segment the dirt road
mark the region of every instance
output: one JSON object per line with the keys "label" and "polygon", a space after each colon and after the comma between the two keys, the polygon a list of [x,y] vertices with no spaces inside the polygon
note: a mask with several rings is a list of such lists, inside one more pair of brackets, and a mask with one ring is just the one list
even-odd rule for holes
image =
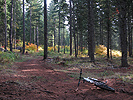
{"label": "dirt road", "polygon": [[69,76],[68,77],[68,73],[54,70],[54,67],[58,65],[54,64],[50,64],[49,62],[44,61],[43,62],[41,57],[37,59],[28,60],[24,62],[17,62],[12,69],[13,70],[7,70],[11,73],[9,75],[7,71],[4,73],[1,72],[0,83],[0,100],[133,100],[133,85],[126,83],[124,83],[117,79],[108,79],[108,85],[116,89],[116,93],[98,88],[96,88],[93,84],[87,83],[81,83],[78,89],[78,91],[74,91],[77,89],[78,79],[73,78]]}

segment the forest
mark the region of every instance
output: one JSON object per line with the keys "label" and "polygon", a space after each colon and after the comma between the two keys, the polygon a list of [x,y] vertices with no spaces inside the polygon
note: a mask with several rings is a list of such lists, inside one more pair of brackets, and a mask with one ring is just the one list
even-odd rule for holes
{"label": "forest", "polygon": [[[88,76],[97,78],[101,81],[108,81],[108,85],[112,86],[118,94],[116,96],[110,91],[105,95],[110,95],[111,100],[115,98],[120,99],[124,92],[124,100],[128,98],[130,100],[132,99],[133,91],[133,42],[132,38],[133,28],[133,0],[52,0],[48,5],[48,0],[0,0],[0,77],[0,99],[24,99],[28,100],[28,98],[45,100],[44,99],[56,99],[60,100],[64,99],[75,100],[73,99],[86,100],[90,96],[91,90],[93,94],[92,100],[101,99],[108,99],[104,96],[95,96],[101,91],[101,95],[104,95],[105,91],[94,89],[94,85],[89,85],[89,87],[84,86],[81,82],[81,86],[79,86],[78,81],[81,81],[81,76],[79,76],[82,72],[83,69],[83,76],[88,77]],[[56,89],[52,91],[53,86],[57,87]],[[14,91],[19,87],[19,91]],[[76,90],[77,84],[79,89]],[[32,97],[35,92],[36,95]],[[55,84],[52,86],[49,84]],[[87,88],[87,90],[83,90]],[[68,89],[71,88],[72,90]]]}

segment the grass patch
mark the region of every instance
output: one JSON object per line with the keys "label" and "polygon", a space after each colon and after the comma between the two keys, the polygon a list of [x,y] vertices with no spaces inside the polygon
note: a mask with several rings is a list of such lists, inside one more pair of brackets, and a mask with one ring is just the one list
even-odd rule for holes
{"label": "grass patch", "polygon": [[133,73],[124,73],[126,74],[122,73],[115,73],[115,76],[120,79],[121,79],[126,82],[133,84]]}
{"label": "grass patch", "polygon": [[114,72],[112,71],[103,71],[105,72],[101,72],[96,75],[99,77],[104,77],[114,75]]}
{"label": "grass patch", "polygon": [[79,73],[77,73],[71,72],[73,73],[68,73],[69,76],[75,79],[79,79]]}
{"label": "grass patch", "polygon": [[34,81],[39,81],[44,80],[42,76],[31,76],[31,80]]}
{"label": "grass patch", "polygon": [[17,53],[15,53],[8,51],[9,52],[4,52],[0,53],[0,62],[3,63],[8,63],[13,62],[20,57]]}

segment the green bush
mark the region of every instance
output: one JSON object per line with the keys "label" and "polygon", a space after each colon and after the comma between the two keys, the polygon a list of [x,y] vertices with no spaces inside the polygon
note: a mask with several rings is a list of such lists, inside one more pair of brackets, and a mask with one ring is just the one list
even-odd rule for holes
{"label": "green bush", "polygon": [[39,51],[38,53],[37,51],[37,56],[44,56],[44,51]]}
{"label": "green bush", "polygon": [[0,53],[0,62],[4,63],[9,62],[13,62],[20,57],[18,56],[20,55],[10,52],[9,50],[8,52],[4,52]]}

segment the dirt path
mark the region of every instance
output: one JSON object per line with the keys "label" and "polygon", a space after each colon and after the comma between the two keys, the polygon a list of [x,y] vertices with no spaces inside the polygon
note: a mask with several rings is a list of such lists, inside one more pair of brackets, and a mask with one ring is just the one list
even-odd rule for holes
{"label": "dirt path", "polygon": [[92,84],[86,83],[81,83],[79,88],[78,91],[75,91],[77,87],[78,79],[75,79],[69,76],[68,75],[67,73],[54,70],[54,66],[58,66],[57,65],[49,64],[48,62],[42,61],[42,57],[37,59],[27,60],[28,61],[15,63],[14,71],[10,74],[5,73],[1,74],[0,83],[0,100],[133,100],[133,85],[126,83],[122,83],[121,81],[114,79],[109,79],[108,81],[109,85],[117,90],[115,93],[110,91],[104,90],[97,88]]}

